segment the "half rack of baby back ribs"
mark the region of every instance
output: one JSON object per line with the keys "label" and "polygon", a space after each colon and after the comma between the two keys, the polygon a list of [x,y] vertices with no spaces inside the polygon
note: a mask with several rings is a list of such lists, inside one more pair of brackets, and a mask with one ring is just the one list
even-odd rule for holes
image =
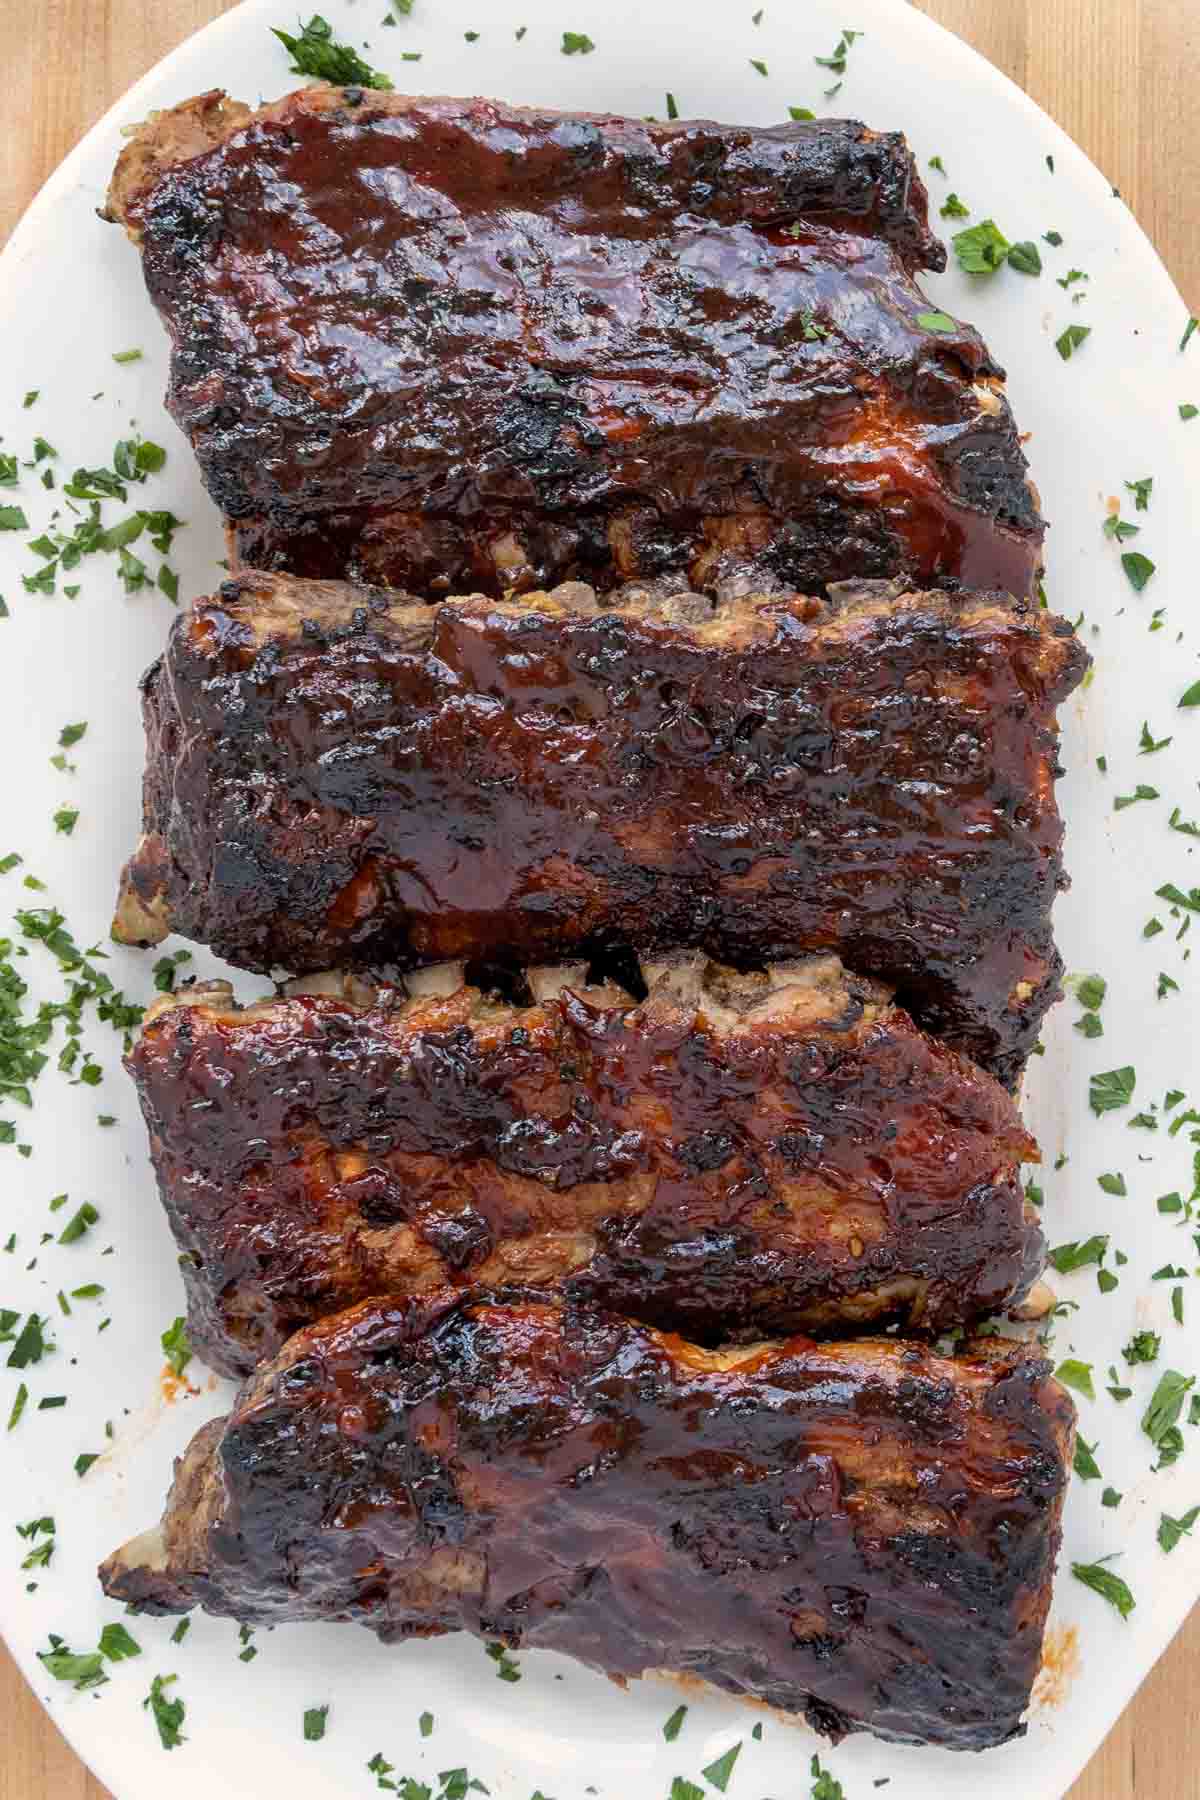
{"label": "half rack of baby back ribs", "polygon": [[1019,1163],[1038,1154],[1001,1084],[919,1032],[880,986],[846,974],[832,957],[741,976],[689,956],[646,970],[649,1000],[586,985],[583,968],[531,970],[528,1006],[489,1000],[451,968],[423,972],[416,997],[332,978],[311,991],[234,1010],[226,983],[209,984],[157,1002],[128,1061],[147,1118],[154,1168],[182,1257],[192,1346],[222,1373],[248,1374],[298,1327],[373,1295],[423,1295],[454,1285],[488,1289],[535,1281],[706,1341],[771,1331],[843,1332],[894,1320],[936,1332],[1017,1304],[1040,1272],[1045,1243],[1020,1187]]}
{"label": "half rack of baby back ribs", "polygon": [[465,1629],[519,1648],[561,1650],[619,1679],[667,1668],[799,1714],[833,1739],[858,1728],[892,1739],[979,1750],[1017,1736],[1040,1658],[1074,1433],[1072,1404],[1038,1351],[993,1337],[952,1359],[888,1338],[819,1346],[804,1338],[710,1352],[596,1309],[525,1296],[511,1302],[458,1300],[429,1327],[422,1307],[373,1300],[303,1331],[240,1393],[230,1416],[204,1427],[181,1460],[162,1525],[120,1549],[100,1571],[106,1593],[143,1611],[180,1612],[195,1606],[257,1626],[296,1620],[360,1621],[390,1640]]}
{"label": "half rack of baby back ribs", "polygon": [[917,1021],[1011,1083],[1059,986],[1050,907],[1062,878],[1055,707],[1078,683],[1089,659],[1066,621],[1002,594],[913,593],[870,582],[827,601],[783,595],[714,600],[664,588],[624,590],[604,604],[579,584],[503,602],[477,597],[429,607],[363,588],[251,573],[180,618],[144,685],[148,746],[142,843],[125,873],[114,931],[121,941],[147,943],[179,930],[243,967],[300,971],[478,958],[542,962],[630,945],[649,955],[691,946],[741,966],[831,949],[852,969],[890,981]]}
{"label": "half rack of baby back ribs", "polygon": [[315,576],[348,576],[428,593],[522,590],[576,577],[602,588],[679,569],[704,588],[727,556],[749,557],[806,592],[838,578],[887,575],[1032,593],[1044,531],[998,368],[975,330],[932,310],[912,271],[943,266],[945,250],[927,229],[927,198],[903,137],[832,119],[761,129],[699,121],[672,124],[315,86],[253,112],[213,91],[151,118],[121,155],[107,205],[140,248],[147,285],[173,340],[168,405],[195,448],[208,489],[228,519],[237,562]]}

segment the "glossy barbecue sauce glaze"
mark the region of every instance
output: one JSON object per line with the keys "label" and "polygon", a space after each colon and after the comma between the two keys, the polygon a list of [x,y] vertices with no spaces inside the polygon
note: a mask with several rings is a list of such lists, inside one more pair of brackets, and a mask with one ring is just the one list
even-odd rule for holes
{"label": "glossy barbecue sauce glaze", "polygon": [[679,1004],[656,986],[645,1006],[594,1002],[570,987],[524,1010],[487,1002],[473,989],[408,1007],[392,992],[364,1011],[332,998],[296,997],[244,1015],[183,1003],[150,1022],[128,1060],[146,1116],[156,1174],[181,1252],[192,1346],[221,1372],[243,1374],[279,1350],[290,1331],[371,1294],[429,1293],[450,1284],[491,1288],[540,1281],[704,1341],[792,1329],[839,1333],[894,1320],[933,1333],[1011,1305],[1040,1274],[1045,1242],[1020,1188],[1020,1163],[1038,1153],[1000,1084],[923,1035],[871,983],[835,977],[826,997],[803,985],[768,996],[768,977],[724,977],[762,993],[754,1010],[713,1022],[708,995]]}
{"label": "glossy barbecue sauce glaze", "polygon": [[[484,101],[421,100],[312,88],[213,133],[214,147],[134,180],[118,171],[111,207],[140,240],[149,290],[175,340],[168,403],[194,447],[244,563],[316,576],[348,575],[433,596],[466,587],[499,594],[577,577],[601,588],[680,570],[705,589],[731,556],[806,592],[846,578],[901,574],[921,585],[997,587],[1032,594],[1043,530],[997,367],[972,327],[942,324],[910,272],[945,260],[926,223],[926,197],[903,139],[834,120],[756,130],[697,123],[670,127],[515,109]],[[176,113],[204,119],[205,96]]]}
{"label": "glossy barbecue sauce glaze", "polygon": [[244,1390],[231,1420],[207,1428],[185,1458],[166,1520],[165,1552],[134,1542],[102,1571],[112,1597],[168,1612],[195,1605],[256,1624],[302,1618],[359,1620],[390,1640],[463,1628],[516,1647],[557,1649],[621,1678],[665,1667],[799,1714],[832,1739],[862,1727],[885,1737],[976,1750],[1018,1735],[1039,1659],[1073,1439],[1073,1406],[1038,1353],[990,1339],[953,1361],[887,1339],[819,1347],[802,1338],[735,1353],[708,1353],[584,1305],[562,1309],[533,1297],[512,1305],[465,1304],[430,1325],[430,1308],[372,1302],[295,1337],[277,1364]]}
{"label": "glossy barbecue sauce glaze", "polygon": [[788,596],[714,604],[689,596],[608,613],[591,596],[406,608],[391,597],[247,577],[179,623],[147,683],[146,842],[128,873],[141,905],[164,905],[171,925],[246,968],[303,970],[492,957],[543,963],[625,942],[648,954],[689,945],[743,967],[834,949],[849,968],[890,981],[919,1023],[1012,1082],[1059,987],[1049,908],[1062,879],[1054,707],[1081,679],[1088,657],[1065,622],[997,596],[867,593],[834,605]]}

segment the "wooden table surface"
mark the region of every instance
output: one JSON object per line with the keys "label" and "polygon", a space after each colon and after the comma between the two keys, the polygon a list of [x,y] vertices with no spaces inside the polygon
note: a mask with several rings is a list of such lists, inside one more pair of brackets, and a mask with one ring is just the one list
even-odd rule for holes
{"label": "wooden table surface", "polygon": [[[1164,258],[1192,311],[1200,312],[1200,232],[1196,231],[1200,170],[1200,4],[1195,0],[915,0],[922,9],[957,32],[1017,82],[1062,125],[1119,188]],[[230,6],[233,0],[0,0],[0,38],[7,70],[8,124],[0,140],[0,244],[48,174],[112,101],[184,37]],[[1198,1608],[1071,1793],[1073,1800],[1200,1800],[1200,1613]],[[0,1800],[106,1800],[106,1793],[69,1750],[0,1647]],[[280,0],[280,21],[288,24],[299,9]]]}

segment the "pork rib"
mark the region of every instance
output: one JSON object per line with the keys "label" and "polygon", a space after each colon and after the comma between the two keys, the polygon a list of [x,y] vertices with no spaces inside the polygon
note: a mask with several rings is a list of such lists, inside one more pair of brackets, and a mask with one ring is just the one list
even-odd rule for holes
{"label": "pork rib", "polygon": [[944,250],[928,231],[926,195],[903,137],[826,119],[764,129],[691,121],[670,124],[313,86],[254,112],[212,92],[152,118],[121,155],[107,206],[140,247],[148,289],[173,339],[168,406],[193,445],[240,562],[319,577],[348,575],[432,595],[474,589],[496,594],[578,577],[601,588],[681,570],[706,589],[730,554],[751,557],[790,586],[818,592],[827,581],[877,575],[1032,593],[1043,530],[999,369],[975,331],[933,312],[912,271],[943,266]]}
{"label": "pork rib", "polygon": [[1019,1164],[1038,1155],[1006,1091],[993,1079],[919,1033],[879,986],[845,974],[833,957],[741,977],[691,956],[648,971],[649,1000],[584,985],[584,970],[533,970],[531,1005],[504,1005],[460,984],[457,971],[428,970],[416,998],[332,980],[327,989],[235,1010],[219,985],[158,1002],[127,1062],[141,1097],[161,1192],[182,1255],[192,1347],[222,1373],[247,1374],[299,1327],[375,1294],[424,1295],[452,1284],[486,1290],[533,1281],[707,1341],[766,1331],[843,1332],[894,1320],[936,1332],[1020,1301],[1041,1269],[1044,1240],[1020,1189]]}
{"label": "pork rib", "polygon": [[258,574],[235,580],[176,623],[166,654],[146,678],[145,839],[125,874],[115,931],[124,942],[151,942],[176,929],[243,967],[299,971],[478,958],[554,961],[625,943],[650,956],[688,946],[741,966],[834,950],[850,968],[888,981],[921,1025],[1012,1082],[1059,986],[1049,910],[1061,877],[1055,708],[1081,678],[1088,656],[1066,622],[1000,595],[907,594],[873,583],[825,602],[788,595],[712,601],[689,593],[626,591],[604,604],[581,586],[500,603],[476,597],[429,609],[380,592]]}
{"label": "pork rib", "polygon": [[138,1609],[172,1613],[196,1606],[258,1626],[300,1620],[358,1620],[389,1640],[465,1629],[517,1648],[552,1648],[623,1679],[666,1667],[799,1714],[833,1739],[863,1727],[885,1738],[978,1750],[1017,1736],[1039,1661],[1073,1441],[1073,1407],[1039,1352],[988,1338],[954,1361],[888,1338],[818,1346],[803,1338],[711,1353],[585,1306],[562,1308],[528,1297],[516,1304],[456,1303],[430,1326],[428,1310],[372,1301],[303,1332],[240,1395],[230,1416],[202,1429],[181,1462],[162,1525],[122,1548],[101,1569],[107,1594]]}

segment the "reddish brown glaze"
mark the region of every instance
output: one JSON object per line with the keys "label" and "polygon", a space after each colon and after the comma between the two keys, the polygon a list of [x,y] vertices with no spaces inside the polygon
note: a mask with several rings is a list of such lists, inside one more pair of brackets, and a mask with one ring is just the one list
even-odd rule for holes
{"label": "reddish brown glaze", "polygon": [[649,955],[684,944],[742,966],[831,949],[852,969],[888,980],[917,1021],[1011,1082],[1059,985],[1049,912],[1061,875],[1054,707],[1080,680],[1088,656],[1065,622],[997,595],[897,594],[867,587],[832,603],[786,596],[728,601],[624,593],[609,612],[584,588],[502,604],[475,598],[430,609],[370,591],[256,575],[231,584],[176,623],[166,655],[146,677],[145,842],[127,872],[118,935],[144,942],[175,928],[244,967],[302,970],[490,956],[537,962],[626,943]]}
{"label": "reddish brown glaze", "polygon": [[818,1346],[802,1338],[719,1356],[588,1308],[527,1302],[457,1306],[426,1331],[424,1311],[374,1301],[297,1335],[276,1363],[242,1391],[231,1417],[204,1429],[181,1464],[162,1528],[120,1550],[100,1572],[109,1595],[150,1611],[206,1610],[261,1626],[292,1620],[358,1620],[388,1640],[465,1629],[520,1649],[561,1650],[620,1678],[665,1666],[798,1714],[833,1739],[860,1727],[892,1739],[978,1750],[1017,1736],[1039,1660],[1073,1444],[1073,1406],[1040,1353],[990,1338],[956,1361],[892,1339]]}
{"label": "reddish brown glaze", "polygon": [[473,586],[492,594],[578,577],[601,587],[682,570],[704,588],[730,552],[752,558],[788,585],[814,592],[841,578],[902,574],[919,585],[960,584],[1031,593],[1043,530],[997,366],[969,326],[934,332],[919,322],[931,309],[910,271],[945,261],[927,226],[926,196],[902,137],[826,120],[760,129],[691,121],[668,125],[461,100],[308,88],[254,114],[211,93],[154,118],[121,157],[109,202],[141,247],[146,281],[174,342],[167,403],[193,445],[243,562],[314,576],[350,575],[434,595]]}
{"label": "reddish brown glaze", "polygon": [[1019,1163],[1038,1154],[1000,1084],[919,1033],[881,989],[843,973],[832,959],[748,978],[683,961],[657,975],[643,1007],[606,991],[560,985],[541,1004],[520,1008],[488,1002],[474,989],[408,1002],[389,990],[364,1010],[338,998],[293,997],[240,1013],[198,993],[151,1018],[128,1060],[145,1113],[156,1173],[181,1253],[193,1347],[222,1373],[247,1374],[300,1326],[371,1295],[538,1282],[706,1341],[768,1331],[844,1332],[897,1319],[928,1331],[963,1325],[1024,1295],[1041,1268],[1044,1240],[1020,1190]]}

